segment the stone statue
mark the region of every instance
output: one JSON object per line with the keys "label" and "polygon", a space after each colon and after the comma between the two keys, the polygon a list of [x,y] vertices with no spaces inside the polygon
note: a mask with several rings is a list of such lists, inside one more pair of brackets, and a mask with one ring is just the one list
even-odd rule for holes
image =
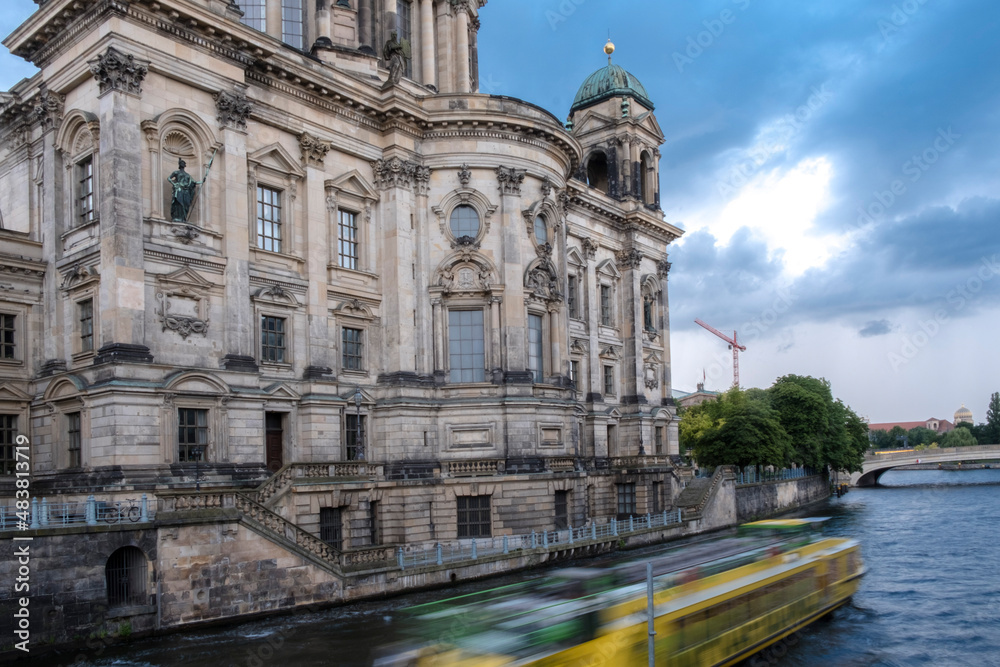
{"label": "stone statue", "polygon": [[407,40],[399,41],[397,31],[391,31],[391,37],[385,44],[383,48],[383,59],[386,63],[389,70],[389,82],[393,84],[398,84],[404,74],[406,67],[406,61],[409,57],[409,44]]}
{"label": "stone statue", "polygon": [[646,295],[643,300],[644,301],[643,305],[644,327],[647,331],[655,331],[653,324],[653,300],[651,296]]}
{"label": "stone statue", "polygon": [[178,159],[178,169],[171,173],[168,179],[173,188],[173,193],[171,205],[171,219],[175,222],[186,222],[189,215],[191,206],[194,198],[196,186],[201,185],[202,182],[194,180],[185,170],[186,164],[183,159]]}

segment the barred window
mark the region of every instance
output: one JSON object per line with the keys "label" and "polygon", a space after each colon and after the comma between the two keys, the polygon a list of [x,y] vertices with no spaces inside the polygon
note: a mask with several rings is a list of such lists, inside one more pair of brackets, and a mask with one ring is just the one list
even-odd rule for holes
{"label": "barred window", "polygon": [[146,590],[148,575],[148,562],[143,552],[135,546],[129,546],[118,549],[110,556],[106,565],[106,582],[108,603],[110,607],[142,606],[147,604],[148,600]]}
{"label": "barred window", "polygon": [[342,267],[357,270],[359,266],[359,241],[357,213],[341,210],[338,213],[338,251],[339,265]]}
{"label": "barred window", "polygon": [[450,228],[452,233],[455,238],[461,238],[467,236],[475,238],[478,234],[480,229],[480,220],[479,215],[475,208],[467,205],[459,205],[452,211],[450,219]]}
{"label": "barred window", "polygon": [[94,177],[93,156],[88,156],[76,164],[78,186],[77,193],[77,207],[79,224],[83,225],[96,220],[96,215],[94,193]]}
{"label": "barred window", "polygon": [[485,351],[483,310],[449,310],[449,346],[450,378],[452,382],[483,382],[485,378]]}
{"label": "barred window", "polygon": [[618,515],[625,516],[636,514],[636,483],[621,483],[617,485]]}
{"label": "barred window", "polygon": [[579,386],[579,361],[575,360],[570,360],[570,379],[574,386]]}
{"label": "barred window", "polygon": [[10,314],[0,314],[0,358],[5,359],[16,359],[16,344],[15,340],[16,330],[16,315]]}
{"label": "barred window", "polygon": [[379,518],[379,502],[372,500],[369,504],[370,538],[370,542],[373,546],[380,543]]}
{"label": "barred window", "polygon": [[302,0],[282,0],[282,40],[289,45],[302,50],[304,43],[304,17]]}
{"label": "barred window", "polygon": [[342,369],[359,371],[363,369],[362,359],[363,355],[363,343],[362,339],[363,331],[358,329],[344,327],[342,330]]}
{"label": "barred window", "polygon": [[542,317],[538,315],[529,314],[528,318],[529,330],[529,370],[532,374],[534,383],[539,383],[543,382],[543,342]]}
{"label": "barred window", "polygon": [[345,414],[344,426],[345,430],[344,436],[346,460],[359,460],[359,446],[364,444],[366,436],[365,425],[365,415],[349,414]]}
{"label": "barred window", "polygon": [[17,422],[18,416],[11,414],[0,414],[0,474],[14,474],[16,467],[16,438],[18,434],[17,427]]}
{"label": "barred window", "polygon": [[68,443],[67,447],[68,455],[68,467],[79,467],[81,464],[81,412],[74,412],[67,414],[67,429]]}
{"label": "barred window", "polygon": [[320,539],[339,551],[343,549],[343,537],[342,508],[338,507],[326,507],[320,509]]}
{"label": "barred window", "polygon": [[261,249],[281,253],[282,247],[281,191],[264,186],[257,186],[257,247]]}
{"label": "barred window", "polygon": [[604,396],[613,396],[616,394],[615,390],[614,373],[614,366],[603,366],[603,374]]}
{"label": "barred window", "polygon": [[578,292],[578,278],[572,275],[568,277],[567,304],[569,316],[574,319],[580,319]]}
{"label": "barred window", "polygon": [[663,454],[663,433],[664,427],[658,426],[654,428],[655,454]]}
{"label": "barred window", "polygon": [[79,328],[80,336],[80,347],[81,351],[88,352],[94,350],[93,331],[93,299],[88,299],[78,303]]}
{"label": "barred window", "polygon": [[266,31],[266,0],[240,0],[239,5],[243,12],[243,17],[240,19],[242,23],[257,30],[262,32]]}
{"label": "barred window", "polygon": [[491,496],[487,495],[479,496],[457,496],[457,538],[491,537]]}
{"label": "barred window", "polygon": [[548,242],[548,232],[545,217],[540,215],[535,217],[533,226],[535,239],[538,244],[542,245]]}
{"label": "barred window", "polygon": [[613,317],[611,297],[611,287],[606,285],[601,285],[600,292],[601,324],[608,327],[613,326]]}
{"label": "barred window", "polygon": [[555,492],[554,502],[555,510],[555,529],[558,530],[566,529],[569,525],[568,502],[569,491],[563,490]]}
{"label": "barred window", "polygon": [[261,361],[272,363],[286,363],[286,319],[264,315],[261,319]]}
{"label": "barred window", "polygon": [[208,409],[179,408],[178,413],[178,458],[180,462],[206,461],[208,444]]}

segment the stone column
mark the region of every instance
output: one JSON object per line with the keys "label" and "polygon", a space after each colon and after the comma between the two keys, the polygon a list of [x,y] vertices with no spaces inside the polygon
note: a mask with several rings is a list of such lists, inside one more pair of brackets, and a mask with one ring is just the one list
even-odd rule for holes
{"label": "stone column", "polygon": [[106,51],[89,63],[91,71],[98,80],[100,89],[98,104],[100,121],[99,164],[99,199],[101,251],[99,307],[101,311],[98,352],[95,363],[111,361],[151,362],[152,358],[147,347],[144,328],[146,312],[142,216],[140,105],[141,84],[147,74],[147,64],[110,46]]}
{"label": "stone column", "polygon": [[416,322],[414,327],[416,354],[416,371],[424,376],[433,372],[432,345],[432,320],[430,304],[428,297],[428,283],[431,271],[430,248],[428,213],[430,206],[428,202],[430,169],[426,167],[417,167],[414,174],[415,210],[415,268],[414,291],[415,301],[414,305]]}
{"label": "stone column", "polygon": [[469,61],[470,65],[470,86],[472,92],[479,92],[478,42],[478,33],[480,26],[480,22],[478,17],[473,17],[470,22],[469,38],[470,42]]}
{"label": "stone column", "polygon": [[503,363],[502,352],[501,325],[501,311],[502,297],[494,296],[490,298],[491,353],[490,358],[490,366],[495,375],[502,373]]}
{"label": "stone column", "polygon": [[367,47],[374,50],[374,44],[372,22],[373,17],[372,10],[372,4],[373,0],[358,0],[358,34],[359,48],[363,47]]}
{"label": "stone column", "polygon": [[[501,253],[501,280],[508,290],[522,290],[524,283],[524,268],[521,256],[521,245],[525,230],[521,212],[521,188],[526,172],[522,169],[500,166],[495,169],[501,201],[502,248]],[[503,302],[502,315],[503,325],[501,338],[506,355],[505,372],[505,383],[532,384],[532,377],[529,371],[526,340],[526,315],[522,299],[508,298]]]}
{"label": "stone column", "polygon": [[[663,351],[661,375],[661,405],[670,406],[673,414],[670,331],[668,285],[668,276],[671,266],[670,262],[665,258],[657,263],[657,273],[660,279],[661,290],[659,295],[660,317],[659,327],[662,338]],[[667,426],[666,443],[666,454],[679,454],[679,443],[678,424],[675,417]]]}
{"label": "stone column", "polygon": [[597,245],[590,238],[583,238],[582,247],[587,264],[583,278],[585,282],[589,339],[588,367],[590,378],[589,386],[590,390],[586,396],[586,402],[603,403],[603,383],[599,341],[600,313],[599,282],[591,260],[595,260]]}
{"label": "stone column", "polygon": [[246,122],[252,107],[244,92],[239,89],[235,91],[221,91],[216,93],[217,115],[223,147],[216,159],[221,161],[220,169],[224,185],[221,210],[227,232],[223,244],[227,259],[225,278],[225,318],[223,367],[232,370],[256,372],[257,368],[253,346],[254,323],[249,288],[249,257],[251,218],[250,202],[256,200],[256,177],[247,173],[246,138]]}
{"label": "stone column", "polygon": [[623,363],[623,404],[641,404],[646,403],[644,388],[643,336],[641,283],[640,268],[642,257],[641,253],[634,249],[627,249],[619,252],[616,257],[619,268],[622,272],[623,300],[624,306],[622,334],[625,344]]}
{"label": "stone column", "polygon": [[446,365],[444,359],[444,342],[443,311],[441,299],[439,298],[431,300],[432,305],[434,358],[433,362],[435,375],[443,375],[446,370]]}
{"label": "stone column", "polygon": [[329,7],[330,0],[316,0],[315,11],[317,37],[313,45],[313,49],[329,49],[333,47],[332,36],[331,13]]}
{"label": "stone column", "polygon": [[[57,131],[62,120],[64,105],[63,96],[43,88],[39,95],[34,111],[36,121],[42,125],[42,153],[39,158],[41,174],[33,173],[32,178],[42,181],[41,200],[34,203],[39,209],[37,219],[41,233],[37,236],[42,241],[43,257],[55,258],[62,233],[69,229],[74,213],[72,209],[61,216],[57,215],[64,185],[56,165],[57,148],[55,142]],[[59,288],[59,273],[53,265],[45,274],[43,281],[44,323],[41,344],[42,350],[43,374],[46,369],[53,371],[64,370],[71,355],[71,349],[61,353],[63,337],[58,335],[63,296]]]}
{"label": "stone column", "polygon": [[456,3],[457,19],[457,37],[454,56],[456,64],[456,86],[455,91],[461,93],[470,93],[470,63],[469,22],[468,5],[467,0]]}
{"label": "stone column", "polygon": [[455,87],[453,82],[455,69],[453,61],[455,48],[455,31],[454,9],[449,1],[439,5],[439,10],[437,18],[437,33],[438,39],[436,44],[437,78],[439,91],[445,93],[455,92]]}
{"label": "stone column", "polygon": [[434,16],[434,0],[420,0],[420,27],[421,45],[422,79],[425,85],[436,86],[435,63]]}
{"label": "stone column", "polygon": [[331,148],[330,144],[304,132],[299,139],[305,173],[305,219],[302,227],[305,239],[306,270],[308,275],[307,314],[307,333],[308,349],[304,374],[306,378],[321,378],[332,375],[329,331],[328,327],[327,280],[327,267],[330,263],[330,230],[335,228],[336,221],[331,221],[327,203],[324,164],[325,157]]}
{"label": "stone column", "polygon": [[561,352],[561,336],[564,328],[561,324],[560,312],[562,308],[562,304],[558,302],[550,302],[548,305],[549,323],[550,363],[550,374],[553,376],[559,376],[563,375]]}

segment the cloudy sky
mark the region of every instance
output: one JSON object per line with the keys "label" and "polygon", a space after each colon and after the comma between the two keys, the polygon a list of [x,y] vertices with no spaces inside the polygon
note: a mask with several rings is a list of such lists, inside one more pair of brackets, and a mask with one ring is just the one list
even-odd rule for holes
{"label": "cloudy sky", "polygon": [[[526,98],[564,119],[580,82],[607,62],[601,50],[609,34],[617,47],[614,60],[642,80],[656,106],[656,115],[666,135],[661,166],[662,205],[668,220],[687,231],[670,249],[672,350],[675,387],[692,390],[705,372],[709,389],[723,389],[732,383],[732,358],[724,343],[693,323],[696,316],[725,331],[737,330],[748,348],[741,356],[741,385],[766,387],[782,374],[796,373],[828,378],[835,394],[874,422],[950,416],[964,402],[982,422],[990,393],[1000,390],[1000,176],[1000,5],[990,0],[849,0],[801,2],[782,0],[492,0],[482,11],[480,78],[483,92]],[[5,0],[0,11],[0,32],[9,33],[37,7],[31,0]],[[9,56],[0,58],[0,86],[6,89],[34,70]]]}

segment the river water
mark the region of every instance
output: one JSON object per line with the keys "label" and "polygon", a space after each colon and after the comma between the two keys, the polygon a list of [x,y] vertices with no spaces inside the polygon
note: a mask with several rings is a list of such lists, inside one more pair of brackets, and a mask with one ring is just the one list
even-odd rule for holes
{"label": "river water", "polygon": [[[868,571],[852,603],[794,636],[767,658],[756,658],[754,665],[823,666],[1000,665],[1000,485],[1000,470],[955,471],[891,471],[882,477],[882,487],[855,489],[841,499],[831,499],[809,514],[830,517],[826,533],[860,539]],[[239,667],[305,667],[315,665],[358,667],[370,664],[371,650],[394,639],[393,610],[417,603],[541,575],[530,573],[463,585],[455,589],[415,594],[384,601],[365,603],[312,613],[302,613],[136,641],[130,646],[107,647],[39,656],[32,664],[45,665]]]}

